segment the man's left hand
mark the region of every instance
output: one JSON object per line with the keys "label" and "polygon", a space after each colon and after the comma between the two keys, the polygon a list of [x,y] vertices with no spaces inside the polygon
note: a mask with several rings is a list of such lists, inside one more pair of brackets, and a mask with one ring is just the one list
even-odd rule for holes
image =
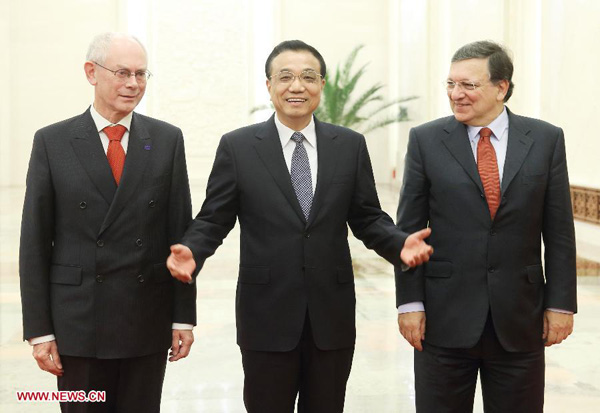
{"label": "man's left hand", "polygon": [[573,314],[568,314],[547,310],[546,310],[544,314],[543,337],[546,347],[561,343],[564,340],[573,332],[574,319]]}
{"label": "man's left hand", "polygon": [[431,228],[426,228],[412,234],[407,237],[400,254],[400,257],[404,264],[408,265],[410,267],[415,267],[425,262],[429,261],[429,257],[433,252],[433,248],[424,241],[424,240],[430,236],[431,232]]}
{"label": "man's left hand", "polygon": [[186,357],[189,355],[192,345],[194,341],[194,336],[192,330],[178,330],[174,329],[172,332],[172,346],[168,361],[173,362]]}

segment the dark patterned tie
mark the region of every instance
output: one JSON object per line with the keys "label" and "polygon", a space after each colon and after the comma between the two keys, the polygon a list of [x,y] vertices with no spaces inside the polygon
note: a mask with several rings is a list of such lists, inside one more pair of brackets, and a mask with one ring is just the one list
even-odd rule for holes
{"label": "dark patterned tie", "polygon": [[121,144],[121,140],[124,134],[127,129],[122,125],[116,125],[114,126],[110,126],[103,129],[109,140],[109,144],[107,152],[107,158],[117,185],[119,185],[124,166],[126,156],[123,148]]}
{"label": "dark patterned tie", "polygon": [[296,144],[295,148],[292,155],[291,166],[291,172],[290,172],[292,184],[298,200],[306,220],[308,219],[310,212],[313,197],[312,184],[310,165],[307,153],[303,143],[305,138],[303,134],[295,131],[291,138]]}
{"label": "dark patterned tie", "polygon": [[499,173],[497,160],[495,151],[490,141],[492,131],[488,128],[482,128],[480,131],[480,137],[477,148],[477,163],[479,172],[492,220],[494,219],[500,203],[500,196],[501,192],[500,188]]}

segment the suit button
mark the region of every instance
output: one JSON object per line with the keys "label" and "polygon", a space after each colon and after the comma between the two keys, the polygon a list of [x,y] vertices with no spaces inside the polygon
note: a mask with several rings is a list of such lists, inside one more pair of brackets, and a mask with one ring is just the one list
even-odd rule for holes
{"label": "suit button", "polygon": [[154,208],[156,204],[157,203],[153,200],[150,200],[148,204],[148,205],[150,208]]}
{"label": "suit button", "polygon": [[304,235],[304,237],[308,239],[308,237],[309,239],[311,234],[309,232],[305,232]]}
{"label": "suit button", "polygon": [[96,282],[101,283],[103,282],[103,276],[101,275],[97,275],[96,278]]}
{"label": "suit button", "polygon": [[145,280],[142,274],[141,274],[137,276],[137,279],[139,283],[143,283]]}
{"label": "suit button", "polygon": [[488,270],[490,273],[494,273],[495,272],[495,268],[492,266],[488,268]]}
{"label": "suit button", "polygon": [[142,240],[138,238],[135,243],[136,243],[137,246],[140,247],[143,245]]}
{"label": "suit button", "polygon": [[104,241],[102,240],[98,240],[97,242],[97,246],[99,247],[103,247],[104,245]]}
{"label": "suit button", "polygon": [[87,205],[88,204],[84,201],[81,201],[79,205],[80,209],[86,209]]}
{"label": "suit button", "polygon": [[493,236],[497,235],[497,233],[493,228],[490,232],[490,235]]}

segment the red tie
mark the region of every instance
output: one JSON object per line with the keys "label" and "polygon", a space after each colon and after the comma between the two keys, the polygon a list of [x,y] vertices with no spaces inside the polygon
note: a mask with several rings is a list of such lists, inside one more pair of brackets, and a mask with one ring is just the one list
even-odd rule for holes
{"label": "red tie", "polygon": [[480,131],[480,137],[477,148],[478,169],[483,186],[488,205],[492,220],[494,219],[497,210],[500,203],[500,186],[498,165],[495,151],[490,141],[490,137],[493,132],[488,128],[482,128]]}
{"label": "red tie", "polygon": [[110,126],[103,129],[109,140],[109,144],[107,152],[107,158],[117,185],[119,184],[123,170],[126,155],[120,142],[127,128],[122,125],[116,125],[114,126]]}

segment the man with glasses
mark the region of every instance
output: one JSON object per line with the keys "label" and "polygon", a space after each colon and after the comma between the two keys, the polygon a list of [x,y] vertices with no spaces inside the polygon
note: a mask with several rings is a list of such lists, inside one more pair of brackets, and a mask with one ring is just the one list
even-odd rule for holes
{"label": "man with glasses", "polygon": [[353,270],[347,238],[349,225],[355,236],[393,264],[415,266],[428,259],[432,249],[422,240],[430,234],[428,228],[409,236],[396,228],[391,219],[380,208],[364,136],[348,129],[321,122],[314,117],[325,81],[326,67],[320,52],[305,43],[297,40],[283,42],[274,48],[265,63],[266,83],[276,112],[268,121],[233,131],[222,137],[208,183],[206,198],[199,214],[186,232],[181,244],[173,246],[168,266],[174,276],[184,282],[191,281],[239,219],[241,252],[236,304],[237,340],[241,349],[244,372],[244,402],[249,413],[292,413],[298,395],[298,412],[331,413],[343,411],[346,383],[349,376],[355,343],[355,298]]}
{"label": "man with glasses", "polygon": [[88,82],[94,87],[94,104],[82,114],[39,130],[35,135],[27,179],[20,247],[20,270],[24,336],[33,347],[33,354],[40,368],[58,377],[58,389],[66,391],[105,391],[106,401],[97,403],[61,403],[62,412],[159,412],[168,348],[172,350],[170,362],[187,357],[193,340],[192,327],[195,323],[195,286],[173,281],[166,267],[169,246],[180,239],[191,219],[191,204],[181,130],[172,125],[132,112],[144,95],[149,76],[146,51],[138,40],[128,35],[107,33],[94,38],[90,46],[84,68]]}
{"label": "man with glasses", "polygon": [[[480,41],[463,46],[453,56],[446,87],[453,115],[411,129],[398,211],[398,227],[407,232],[427,225],[434,231],[429,241],[435,251],[427,265],[407,271],[396,268],[397,299],[400,332],[415,349],[415,375],[417,412],[471,412],[479,372],[485,412],[542,412],[544,396],[544,347],[560,343],[572,332],[576,300],[575,240],[563,131],[543,121],[515,115],[505,105],[513,91],[513,63],[504,48],[492,42]],[[541,251],[542,237],[545,250],[543,269]]]}

